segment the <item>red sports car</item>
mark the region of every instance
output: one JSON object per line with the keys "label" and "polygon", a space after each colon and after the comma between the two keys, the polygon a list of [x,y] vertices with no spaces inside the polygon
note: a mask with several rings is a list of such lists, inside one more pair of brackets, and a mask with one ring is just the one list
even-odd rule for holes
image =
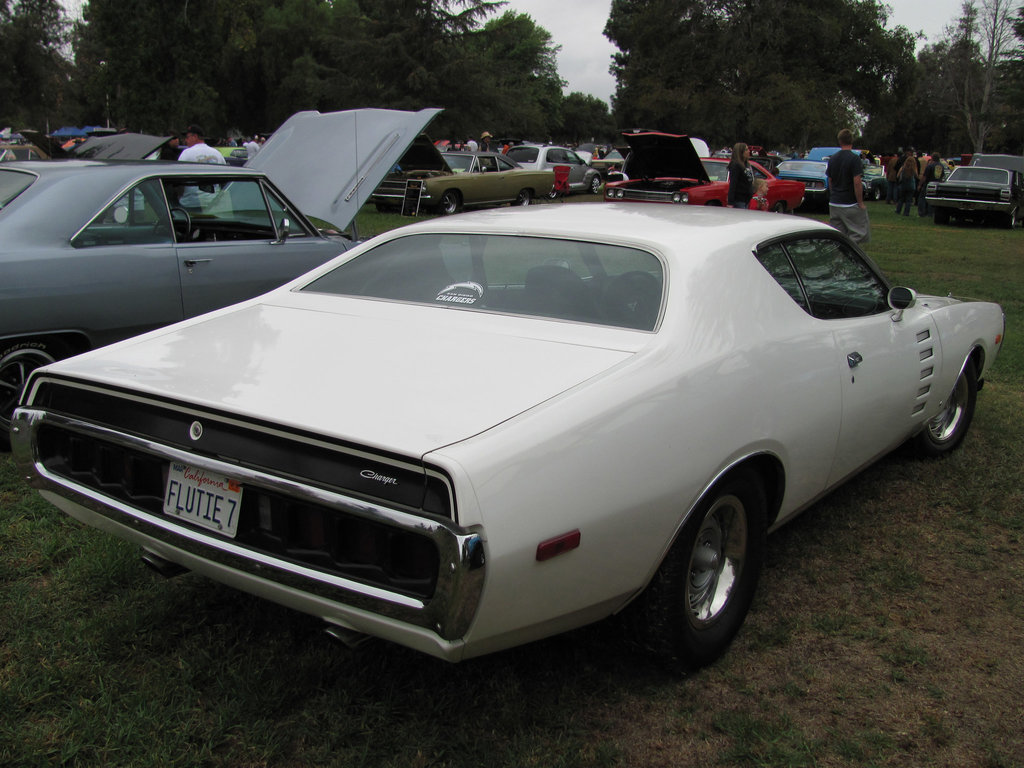
{"label": "red sports car", "polygon": [[[623,135],[630,146],[630,152],[624,163],[622,180],[608,181],[605,190],[605,199],[611,201],[627,201],[726,206],[728,191],[728,160],[722,159],[700,158],[689,136],[648,131]],[[769,206],[771,210],[784,212],[793,210],[801,204],[804,194],[804,186],[801,182],[779,179],[759,164],[751,162],[755,177],[767,179]]]}

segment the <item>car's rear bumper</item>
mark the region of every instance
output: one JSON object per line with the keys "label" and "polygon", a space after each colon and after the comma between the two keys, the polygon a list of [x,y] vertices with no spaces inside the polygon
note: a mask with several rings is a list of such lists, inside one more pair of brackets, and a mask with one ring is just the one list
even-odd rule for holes
{"label": "car's rear bumper", "polygon": [[961,211],[975,211],[1005,213],[1010,213],[1016,205],[1010,201],[999,201],[973,200],[926,195],[927,202],[934,207],[949,208]]}
{"label": "car's rear bumper", "polygon": [[[463,640],[477,610],[484,579],[483,541],[481,535],[435,517],[424,517],[213,458],[203,457],[115,430],[37,409],[23,408],[15,412],[11,434],[12,453],[25,479],[49,500],[72,517],[138,545],[164,559],[231,586],[361,633],[387,639],[454,662],[463,657]],[[105,446],[168,462],[175,461],[236,479],[246,487],[260,489],[363,520],[394,535],[411,534],[432,540],[439,554],[435,588],[427,597],[399,592],[240,543],[219,534],[143,508],[51,469],[39,454],[37,434],[46,427],[68,431],[84,439],[101,441]]]}

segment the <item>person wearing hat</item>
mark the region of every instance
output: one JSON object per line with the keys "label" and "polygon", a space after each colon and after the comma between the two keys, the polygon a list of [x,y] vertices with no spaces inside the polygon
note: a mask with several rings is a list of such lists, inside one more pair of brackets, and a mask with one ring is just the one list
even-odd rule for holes
{"label": "person wearing hat", "polygon": [[492,151],[492,136],[490,132],[484,131],[481,136],[479,144],[480,151],[488,152]]}
{"label": "person wearing hat", "polygon": [[220,152],[210,147],[204,142],[202,129],[196,125],[190,125],[184,132],[186,149],[179,154],[178,161],[197,162],[226,165],[226,160]]}

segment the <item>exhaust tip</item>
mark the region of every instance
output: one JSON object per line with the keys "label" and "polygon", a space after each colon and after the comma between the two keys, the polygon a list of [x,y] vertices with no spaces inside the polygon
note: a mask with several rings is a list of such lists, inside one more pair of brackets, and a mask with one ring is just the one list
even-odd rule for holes
{"label": "exhaust tip", "polygon": [[188,572],[187,568],[149,551],[145,551],[141,558],[143,563],[165,578],[169,579]]}
{"label": "exhaust tip", "polygon": [[325,628],[325,633],[332,639],[341,644],[351,651],[355,649],[369,640],[371,636],[334,624],[328,624]]}

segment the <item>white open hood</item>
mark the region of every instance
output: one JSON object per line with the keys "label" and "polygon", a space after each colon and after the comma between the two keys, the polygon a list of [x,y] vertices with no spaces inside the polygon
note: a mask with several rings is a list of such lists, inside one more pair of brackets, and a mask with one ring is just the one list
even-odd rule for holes
{"label": "white open hood", "polygon": [[304,214],[323,220],[342,230],[347,228],[360,208],[415,139],[442,109],[432,108],[414,112],[380,109],[363,109],[325,113],[306,111],[294,114],[278,128],[257,154],[246,162],[246,166],[264,172]]}

